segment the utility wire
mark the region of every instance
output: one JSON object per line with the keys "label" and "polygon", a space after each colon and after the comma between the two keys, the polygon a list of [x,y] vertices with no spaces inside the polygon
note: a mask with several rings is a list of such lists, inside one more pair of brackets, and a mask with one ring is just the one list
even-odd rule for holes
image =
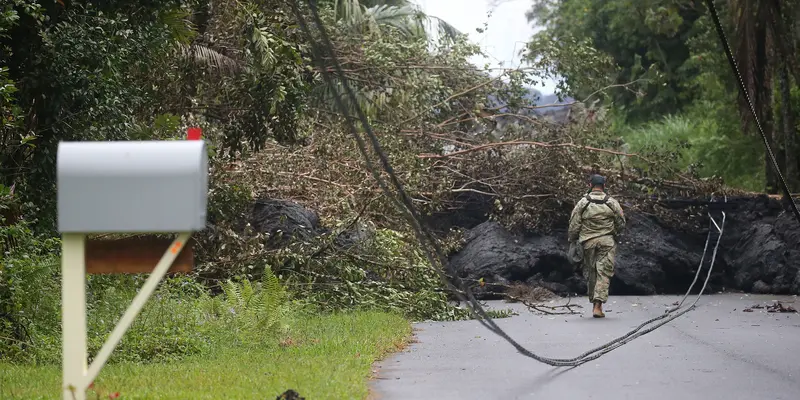
{"label": "utility wire", "polygon": [[[729,45],[727,38],[720,22],[718,14],[713,0],[705,0],[711,15],[719,37],[734,75],[739,83],[739,88],[747,103],[754,119],[758,130],[763,140],[766,150],[766,152],[779,179],[785,196],[790,202],[794,215],[800,223],[800,211],[792,196],[787,184],[781,172],[770,145],[767,137],[758,118],[756,111]],[[790,39],[778,38],[778,40],[788,40]],[[763,90],[770,90],[768,87]]]}

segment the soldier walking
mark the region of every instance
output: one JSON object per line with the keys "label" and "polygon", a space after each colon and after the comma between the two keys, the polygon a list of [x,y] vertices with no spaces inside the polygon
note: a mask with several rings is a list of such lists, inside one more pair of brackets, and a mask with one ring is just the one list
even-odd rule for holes
{"label": "soldier walking", "polygon": [[596,319],[605,317],[601,306],[607,301],[610,281],[614,274],[616,246],[615,237],[620,234],[626,222],[622,208],[618,202],[605,193],[605,177],[595,174],[590,177],[590,192],[579,200],[571,214],[568,231],[571,257],[574,262],[581,262],[583,269],[583,273],[587,283],[588,300],[593,304],[593,315]]}

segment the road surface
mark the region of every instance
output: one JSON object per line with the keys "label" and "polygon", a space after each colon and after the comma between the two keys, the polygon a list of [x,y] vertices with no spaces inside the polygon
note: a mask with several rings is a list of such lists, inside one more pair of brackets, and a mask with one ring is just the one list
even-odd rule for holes
{"label": "road surface", "polygon": [[[773,296],[733,294],[703,296],[695,310],[644,336],[598,359],[573,369],[549,367],[519,354],[506,342],[473,321],[416,323],[416,342],[405,351],[392,356],[376,366],[377,375],[372,385],[374,397],[384,400],[404,399],[636,399],[659,400],[757,399],[800,400],[800,314],[769,313],[764,309],[743,310],[755,304],[772,304],[773,299],[800,310],[800,302],[796,296]],[[532,314],[519,305],[500,302],[489,302],[492,308],[513,308],[519,316],[496,320],[512,337],[534,352],[547,357],[570,358],[620,335],[649,318],[658,315],[681,296],[611,297],[607,306],[605,319],[594,319],[590,317],[591,305],[581,297],[583,315],[545,316]]]}

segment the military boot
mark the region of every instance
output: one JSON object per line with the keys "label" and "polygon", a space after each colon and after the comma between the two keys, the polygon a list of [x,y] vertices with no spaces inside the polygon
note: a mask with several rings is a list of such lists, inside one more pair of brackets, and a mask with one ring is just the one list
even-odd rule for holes
{"label": "military boot", "polygon": [[602,309],[602,302],[594,302],[593,315],[594,318],[604,318],[605,316]]}

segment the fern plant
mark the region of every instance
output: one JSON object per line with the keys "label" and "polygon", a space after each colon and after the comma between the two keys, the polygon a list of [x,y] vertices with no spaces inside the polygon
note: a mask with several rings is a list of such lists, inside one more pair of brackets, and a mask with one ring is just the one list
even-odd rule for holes
{"label": "fern plant", "polygon": [[248,337],[256,337],[273,336],[288,329],[287,321],[290,315],[291,307],[286,290],[269,267],[266,267],[261,281],[254,285],[250,280],[243,280],[239,282],[228,280],[222,285],[223,297],[216,306],[212,305],[211,311],[215,314],[224,316],[232,325],[238,333]]}

